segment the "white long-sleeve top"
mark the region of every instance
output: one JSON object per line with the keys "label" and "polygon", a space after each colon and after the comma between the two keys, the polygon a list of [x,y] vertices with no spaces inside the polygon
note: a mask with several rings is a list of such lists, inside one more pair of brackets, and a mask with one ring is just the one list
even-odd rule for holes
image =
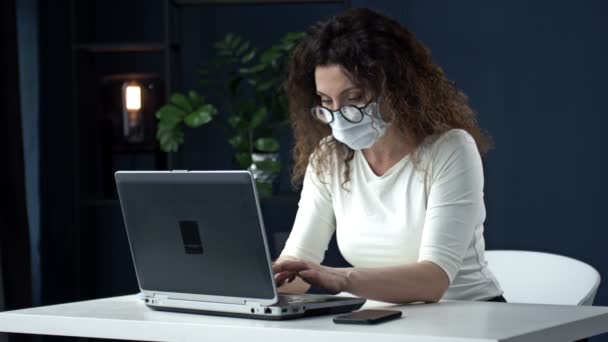
{"label": "white long-sleeve top", "polygon": [[483,236],[485,215],[483,187],[484,181],[482,162],[474,140],[466,130],[452,129],[442,134],[428,137],[418,149],[418,162],[416,168],[409,153],[380,177],[374,173],[361,151],[356,151],[351,162],[350,181],[347,185],[348,191],[342,188],[345,163],[334,154],[330,159],[332,165],[319,178],[310,163],[305,175],[299,206],[294,225],[281,255],[289,255],[316,263],[321,263],[332,235],[336,233],[339,249],[346,260],[355,267],[380,267],[401,265],[425,260],[433,262],[444,270],[451,284],[442,299],[483,300],[503,294],[500,286],[488,268],[484,255],[485,245]]}

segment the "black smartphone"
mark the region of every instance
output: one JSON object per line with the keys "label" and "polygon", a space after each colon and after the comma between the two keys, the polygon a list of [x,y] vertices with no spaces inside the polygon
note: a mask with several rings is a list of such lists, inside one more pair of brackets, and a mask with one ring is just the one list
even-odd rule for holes
{"label": "black smartphone", "polygon": [[339,316],[333,318],[333,323],[344,324],[375,324],[387,321],[398,318],[402,316],[402,312],[397,310],[379,310],[367,309],[351,312],[351,313]]}

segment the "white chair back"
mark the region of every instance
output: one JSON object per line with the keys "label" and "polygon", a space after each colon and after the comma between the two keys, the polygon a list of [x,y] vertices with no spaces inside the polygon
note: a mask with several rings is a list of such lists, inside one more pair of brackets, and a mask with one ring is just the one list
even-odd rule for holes
{"label": "white chair back", "polygon": [[504,291],[504,296],[509,303],[525,303],[571,305],[592,305],[600,282],[600,275],[593,267],[581,261],[556,254],[528,251],[504,250],[490,250],[485,253],[489,269],[496,277]]}

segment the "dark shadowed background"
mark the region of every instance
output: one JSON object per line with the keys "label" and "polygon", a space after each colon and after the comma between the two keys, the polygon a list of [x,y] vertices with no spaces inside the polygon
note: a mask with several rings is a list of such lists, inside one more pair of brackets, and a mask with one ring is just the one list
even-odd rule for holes
{"label": "dark shadowed background", "polygon": [[[230,32],[238,33],[262,49],[270,46],[288,31],[303,31],[312,23],[350,7],[371,7],[391,16],[409,28],[432,51],[434,59],[469,97],[480,123],[493,136],[496,148],[485,158],[486,240],[488,249],[522,249],[558,253],[588,262],[608,279],[607,240],[608,189],[605,132],[608,121],[606,101],[608,46],[608,2],[598,0],[568,1],[526,1],[354,0],[344,2],[182,6],[160,0],[130,0],[54,1],[16,0],[16,16],[19,83],[25,178],[31,252],[33,306],[137,292],[137,288],[118,201],[104,183],[104,162],[110,160],[113,169],[150,169],[166,167],[166,155],[157,151],[111,153],[105,160],[98,126],[100,111],[100,80],[104,75],[124,73],[157,73],[170,90],[201,90],[196,70],[214,54],[213,44]],[[232,152],[226,136],[213,124],[186,131],[186,140],[179,154],[172,157],[176,168],[204,170],[233,168]],[[280,246],[290,228],[296,209],[298,194],[290,188],[288,167],[284,167],[276,195],[263,201],[265,219],[274,245]],[[280,134],[282,160],[289,166],[290,131]],[[595,304],[608,306],[608,290],[605,283],[598,290]],[[326,263],[339,265],[343,262],[333,242]],[[166,43],[165,14],[170,13],[173,44]],[[608,336],[599,336],[591,341],[608,341]],[[138,50],[133,43],[146,47]]]}

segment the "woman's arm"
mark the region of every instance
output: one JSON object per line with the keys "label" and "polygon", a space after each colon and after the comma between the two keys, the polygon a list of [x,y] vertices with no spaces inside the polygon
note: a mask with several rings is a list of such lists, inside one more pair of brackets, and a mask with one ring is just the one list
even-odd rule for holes
{"label": "woman's arm", "polygon": [[423,261],[413,264],[387,267],[371,268],[334,268],[320,265],[300,260],[285,260],[273,265],[273,270],[277,275],[277,284],[282,285],[288,279],[296,279],[301,278],[304,282],[318,286],[333,294],[348,292],[358,296],[381,301],[400,304],[420,301],[431,302],[439,301],[449,286],[448,276],[440,267],[429,261]]}
{"label": "woman's arm", "polygon": [[449,280],[447,275],[440,267],[429,261],[422,261],[417,263],[397,266],[374,268],[347,268],[345,272],[348,281],[344,291],[369,299],[401,304],[419,301],[430,302],[438,302],[449,287]]}
{"label": "woman's arm", "polygon": [[[325,252],[335,229],[335,220],[330,191],[327,183],[323,183],[317,176],[312,164],[309,164],[304,178],[303,187],[294,224],[280,256],[273,264],[273,269],[281,269],[279,265],[284,262],[306,260],[312,264],[320,264],[324,257]],[[311,285],[291,272],[276,272],[275,279],[279,292],[284,293],[301,294],[307,292]]]}

